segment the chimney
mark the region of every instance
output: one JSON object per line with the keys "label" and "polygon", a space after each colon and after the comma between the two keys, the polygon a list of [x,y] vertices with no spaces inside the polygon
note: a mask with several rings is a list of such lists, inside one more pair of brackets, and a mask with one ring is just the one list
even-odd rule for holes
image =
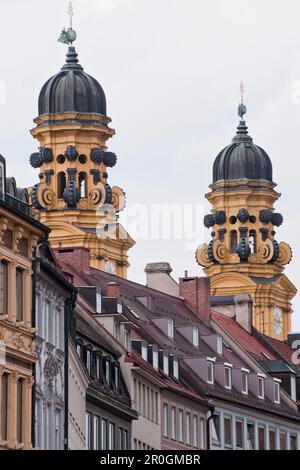
{"label": "chimney", "polygon": [[211,308],[210,297],[210,279],[206,277],[195,277],[191,278],[180,278],[179,283],[180,297],[184,299],[189,306],[194,310],[204,323],[209,324],[210,320],[210,312]]}
{"label": "chimney", "polygon": [[109,282],[111,283],[108,283],[106,287],[107,287],[107,297],[112,298],[118,298],[120,295],[120,286],[118,283],[114,282]]}
{"label": "chimney", "polygon": [[235,310],[236,321],[249,333],[251,334],[252,330],[252,314],[253,302],[251,296],[247,294],[242,294],[234,296]]}
{"label": "chimney", "polygon": [[84,272],[90,272],[90,250],[84,247],[76,247],[70,248],[64,247],[66,248],[58,248],[54,250],[58,260],[64,262],[74,268],[75,271],[79,272],[83,271]]}
{"label": "chimney", "polygon": [[148,263],[145,269],[147,280],[147,287],[155,289],[170,295],[178,297],[179,293],[179,288],[178,284],[171,276],[172,269],[169,263],[165,262],[159,262],[155,263]]}
{"label": "chimney", "polygon": [[294,333],[288,333],[287,338],[287,343],[290,348],[294,350],[296,350],[299,348],[300,344],[300,333],[296,333],[296,332]]}

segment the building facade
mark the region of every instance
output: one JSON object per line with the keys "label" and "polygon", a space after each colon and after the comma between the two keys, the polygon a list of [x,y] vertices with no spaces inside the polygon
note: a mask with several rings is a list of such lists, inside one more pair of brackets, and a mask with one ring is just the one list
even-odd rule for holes
{"label": "building facade", "polygon": [[35,446],[42,450],[63,450],[67,447],[68,396],[66,387],[67,383],[68,333],[68,322],[69,308],[76,291],[72,285],[67,281],[57,267],[56,262],[48,244],[39,245],[36,261],[38,267],[36,276],[35,291],[36,307],[35,312],[36,330],[36,342],[37,360],[35,368]]}
{"label": "building facade", "polygon": [[5,178],[5,159],[0,157],[0,268],[0,341],[1,349],[0,372],[0,449],[32,449],[32,424],[34,411],[32,409],[32,389],[34,381],[33,368],[36,361],[36,344],[34,338],[35,331],[33,322],[32,311],[33,262],[35,250],[38,240],[43,239],[48,236],[48,229],[35,220],[31,215],[27,191],[17,188],[14,178]]}

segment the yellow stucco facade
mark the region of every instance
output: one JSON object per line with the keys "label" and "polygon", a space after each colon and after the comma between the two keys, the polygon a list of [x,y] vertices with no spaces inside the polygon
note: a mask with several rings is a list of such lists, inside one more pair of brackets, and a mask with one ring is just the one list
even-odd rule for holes
{"label": "yellow stucco facade", "polygon": [[[265,334],[280,339],[286,339],[287,333],[291,331],[291,321],[292,307],[291,302],[297,291],[294,286],[283,273],[284,267],[291,261],[292,255],[291,248],[284,242],[277,243],[276,238],[275,226],[280,226],[283,220],[282,216],[276,213],[274,206],[280,195],[275,189],[276,185],[272,182],[264,179],[229,178],[218,181],[217,175],[220,168],[215,165],[214,169],[216,180],[210,187],[211,191],[206,196],[212,207],[211,215],[206,216],[206,226],[212,230],[211,243],[201,245],[196,252],[196,259],[199,265],[203,266],[205,274],[211,279],[211,296],[230,296],[243,293],[249,293],[253,300],[253,325]],[[252,143],[252,139],[247,136],[246,128],[242,121],[244,135],[233,140],[232,148],[226,149],[217,162],[223,173],[236,171],[234,167],[230,167],[228,162],[231,157],[231,152],[243,144],[242,154],[238,154],[237,166],[245,154],[245,148]],[[245,165],[249,165],[252,172],[249,161],[251,154],[246,154]],[[256,159],[257,149],[253,153]],[[237,171],[244,171],[243,167]]]}

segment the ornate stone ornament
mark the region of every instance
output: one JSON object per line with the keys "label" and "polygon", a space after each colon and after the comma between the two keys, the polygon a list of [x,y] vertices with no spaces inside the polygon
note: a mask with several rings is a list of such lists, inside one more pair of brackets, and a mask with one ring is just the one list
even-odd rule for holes
{"label": "ornate stone ornament", "polygon": [[273,244],[271,240],[269,239],[267,239],[264,243],[259,246],[257,253],[257,261],[260,263],[264,264],[268,263],[272,259],[274,251]]}
{"label": "ornate stone ornament", "polygon": [[205,267],[209,266],[213,263],[212,262],[209,257],[208,250],[208,245],[205,243],[198,247],[197,251],[196,252],[196,260],[199,265]]}
{"label": "ornate stone ornament", "polygon": [[115,185],[112,189],[112,198],[111,203],[117,213],[122,211],[125,208],[126,204],[126,197],[124,192],[123,189],[120,188],[116,186]]}
{"label": "ornate stone ornament", "polygon": [[220,262],[222,264],[226,263],[228,260],[229,251],[227,247],[223,243],[218,240],[215,240],[213,244],[213,255],[216,261]]}
{"label": "ornate stone ornament", "polygon": [[292,258],[292,252],[291,248],[288,244],[284,242],[280,242],[279,245],[279,255],[277,259],[277,262],[282,265],[284,265],[289,264]]}

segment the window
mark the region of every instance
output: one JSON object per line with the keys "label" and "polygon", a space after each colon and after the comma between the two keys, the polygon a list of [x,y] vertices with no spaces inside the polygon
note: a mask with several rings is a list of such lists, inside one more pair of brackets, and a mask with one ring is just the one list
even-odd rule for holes
{"label": "window", "polygon": [[113,325],[113,336],[117,339],[119,339],[120,327],[118,323],[116,322],[114,322]]}
{"label": "window", "polygon": [[154,369],[158,370],[158,351],[153,350],[153,365]]}
{"label": "window", "polygon": [[138,381],[138,411],[141,415],[142,411],[142,386],[140,381]]}
{"label": "window", "polygon": [[150,420],[151,418],[151,413],[150,409],[151,407],[150,394],[150,390],[148,386],[146,388],[147,405],[146,418]]}
{"label": "window", "polygon": [[258,426],[258,438],[259,450],[265,450],[266,446],[266,431],[264,426]]}
{"label": "window", "polygon": [[4,199],[5,191],[5,177],[4,168],[4,164],[2,161],[0,164],[0,196],[3,200]]}
{"label": "window", "polygon": [[278,404],[280,403],[280,383],[275,381],[274,384],[274,402]]}
{"label": "window", "polygon": [[297,436],[292,434],[290,434],[290,450],[297,450]]}
{"label": "window", "polygon": [[101,313],[102,309],[102,300],[101,293],[97,292],[96,295],[96,311],[97,313]]}
{"label": "window", "polygon": [[58,197],[59,199],[63,198],[63,195],[66,188],[66,176],[64,172],[60,172],[57,177],[58,193]]}
{"label": "window", "polygon": [[239,449],[243,449],[244,446],[243,441],[243,423],[241,420],[237,420],[235,421],[236,435],[236,448]]}
{"label": "window", "polygon": [[178,418],[179,422],[178,424],[179,436],[179,440],[182,444],[184,441],[184,425],[183,410],[179,410]]}
{"label": "window", "polygon": [[192,339],[193,337],[193,346],[195,347],[199,347],[199,332],[198,328],[193,328]]}
{"label": "window", "polygon": [[158,392],[155,392],[155,423],[159,424],[158,423]]}
{"label": "window", "polygon": [[173,338],[174,336],[174,325],[172,320],[168,320],[168,337]]}
{"label": "window", "polygon": [[100,381],[101,373],[101,357],[99,353],[96,356],[96,376],[98,381]]}
{"label": "window", "polygon": [[0,264],[0,315],[7,315],[8,313],[8,264],[7,262],[2,260]]}
{"label": "window", "polygon": [[171,438],[172,440],[176,440],[176,409],[177,408],[173,407],[171,409]]}
{"label": "window", "polygon": [[186,413],[186,444],[189,445],[191,444],[190,427],[191,427],[191,418],[190,413]]}
{"label": "window", "polygon": [[221,337],[217,337],[217,353],[220,355],[222,355],[223,351],[223,341]]}
{"label": "window", "polygon": [[24,306],[23,297],[23,270],[17,267],[16,272],[16,320],[19,321],[23,321],[23,310]]}
{"label": "window", "polygon": [[92,448],[92,435],[91,426],[92,422],[91,418],[91,413],[87,412],[86,415],[86,450],[91,450]]}
{"label": "window", "polygon": [[119,367],[118,365],[114,365],[114,382],[115,388],[118,392],[119,388],[119,376],[120,372]]}
{"label": "window", "polygon": [[87,176],[85,172],[80,172],[79,175],[79,179],[80,197],[82,198],[86,198],[87,196]]}
{"label": "window", "polygon": [[206,420],[204,418],[200,418],[200,424],[199,439],[200,449],[204,449],[205,444],[204,441],[204,437],[206,433]]}
{"label": "window", "polygon": [[127,430],[123,430],[123,450],[128,450],[128,432]]}
{"label": "window", "polygon": [[269,450],[276,450],[276,431],[273,429],[269,429]]}
{"label": "window", "polygon": [[154,395],[154,391],[151,389],[150,395],[151,393],[151,400],[150,419],[153,423],[155,420],[155,412]]}
{"label": "window", "polygon": [[231,389],[232,387],[232,368],[228,366],[225,366],[224,372],[225,374],[225,388],[227,389]]}
{"label": "window", "polygon": [[296,395],[296,380],[295,376],[291,375],[291,398],[295,401],[297,400]]}
{"label": "window", "polygon": [[146,405],[145,407],[146,401],[146,391],[145,384],[142,384],[142,415],[145,416],[146,414]]}
{"label": "window", "polygon": [[80,358],[82,358],[82,345],[81,343],[77,343],[77,348],[76,346],[77,353]]}
{"label": "window", "polygon": [[102,419],[101,426],[101,449],[103,450],[107,450],[107,421],[104,419]]}
{"label": "window", "polygon": [[100,423],[100,419],[98,416],[94,416],[93,436],[93,441],[94,439],[93,445],[93,449],[95,450],[99,450],[100,448],[99,429]]}
{"label": "window", "polygon": [[119,450],[123,450],[123,429],[121,428],[119,428],[118,436],[119,442],[118,448]]}
{"label": "window", "polygon": [[179,368],[178,359],[174,359],[173,364],[173,376],[177,379],[179,379]]}
{"label": "window", "polygon": [[89,374],[91,374],[92,360],[92,354],[90,349],[87,349],[86,354],[86,366]]}
{"label": "window", "polygon": [[109,387],[110,385],[110,361],[109,359],[105,359],[105,377],[106,383]]}
{"label": "window", "polygon": [[163,433],[164,437],[168,437],[168,426],[169,428],[168,421],[168,410],[169,412],[168,404],[164,403],[163,406]]}
{"label": "window", "polygon": [[193,447],[198,448],[198,417],[199,416],[195,415],[193,417]]}
{"label": "window", "polygon": [[248,372],[244,370],[244,372],[242,369],[241,375],[242,389],[242,393],[247,395],[248,393],[248,387],[249,387],[248,383],[249,375],[248,377]]}
{"label": "window", "polygon": [[255,230],[251,230],[249,233],[249,245],[251,254],[257,253],[256,252],[256,232]]}
{"label": "window", "polygon": [[142,345],[142,357],[144,361],[147,361],[148,359],[148,349],[146,345]]}
{"label": "window", "polygon": [[208,374],[207,383],[212,384],[214,384],[214,363],[210,361],[208,361],[207,364],[207,370]]}
{"label": "window", "polygon": [[255,448],[255,427],[253,423],[249,423],[248,421],[247,426],[247,449],[250,450],[254,450]]}
{"label": "window", "polygon": [[0,420],[1,418],[0,425],[1,425],[0,432],[0,440],[6,441],[7,439],[7,429],[8,407],[8,375],[9,374],[5,373],[2,375],[1,382],[1,409]]}
{"label": "window", "polygon": [[212,443],[219,446],[220,444],[220,417],[218,414],[214,414],[211,421],[211,429]]}
{"label": "window", "polygon": [[129,331],[125,329],[124,334],[124,345],[127,350],[129,350]]}
{"label": "window", "polygon": [[224,441],[225,447],[232,447],[232,418],[228,416],[225,416],[224,419]]}
{"label": "window", "polygon": [[115,448],[115,425],[113,423],[109,423],[108,441],[108,450],[114,450]]}
{"label": "window", "polygon": [[238,237],[237,232],[236,230],[232,230],[230,233],[230,252],[232,253],[236,253],[236,249],[238,244]]}
{"label": "window", "polygon": [[20,378],[17,382],[17,407],[16,411],[17,423],[16,436],[17,434],[17,442],[19,443],[23,443],[23,391],[23,386],[24,380]]}
{"label": "window", "polygon": [[166,375],[169,375],[169,359],[168,355],[164,355],[163,358],[163,370]]}
{"label": "window", "polygon": [[258,377],[258,396],[260,399],[264,399],[264,378],[262,377]]}
{"label": "window", "polygon": [[287,434],[284,432],[280,432],[280,450],[286,450],[287,448]]}

